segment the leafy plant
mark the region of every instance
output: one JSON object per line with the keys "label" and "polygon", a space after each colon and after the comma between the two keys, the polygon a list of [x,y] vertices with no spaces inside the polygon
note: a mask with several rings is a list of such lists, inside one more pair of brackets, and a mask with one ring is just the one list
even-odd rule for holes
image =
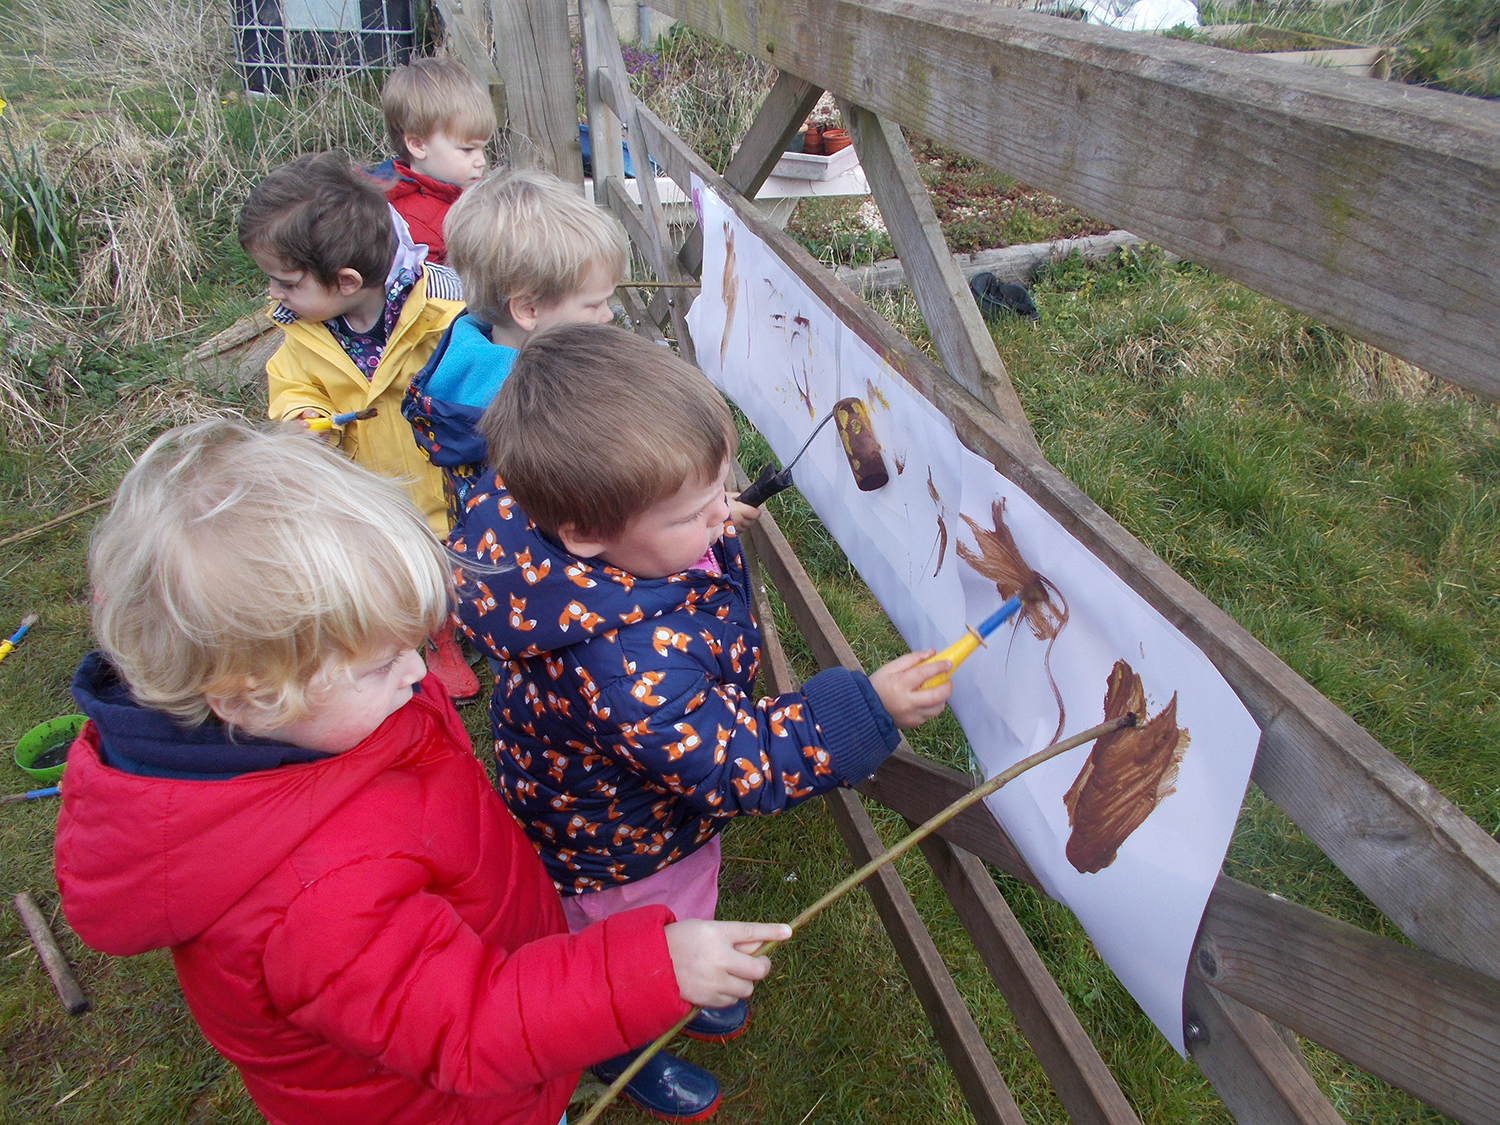
{"label": "leafy plant", "polygon": [[[54,183],[43,161],[40,142],[34,139],[24,153],[17,147],[8,123],[0,116],[0,128],[4,131],[7,153],[0,153],[0,229],[4,234],[11,254],[27,268],[72,273],[77,263],[79,206],[75,195]],[[6,104],[0,100],[0,114]]]}

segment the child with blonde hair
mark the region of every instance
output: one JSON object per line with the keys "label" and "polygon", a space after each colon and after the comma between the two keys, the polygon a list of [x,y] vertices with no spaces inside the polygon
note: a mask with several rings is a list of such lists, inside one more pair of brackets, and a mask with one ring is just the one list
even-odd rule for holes
{"label": "child with blonde hair", "polygon": [[651,1040],[697,1004],[720,1004],[748,994],[770,965],[749,954],[761,940],[790,936],[786,926],[679,921],[663,906],[632,911],[570,936],[555,891],[530,844],[496,797],[445,694],[413,650],[450,612],[450,560],[400,490],[303,436],[217,421],[171,431],[155,442],[126,477],[90,545],[94,632],[102,649],[85,658],[72,689],[88,721],[70,751],[54,858],[66,918],[87,944],[116,956],[169,947],[187,1005],[210,1043],[240,1070],[246,1089],[266,1118],[289,1125],[456,1122],[496,1125],[557,1125],[583,1067]]}
{"label": "child with blonde hair", "polygon": [[485,147],[496,132],[496,116],[489,95],[459,60],[449,58],[420,58],[393,70],[383,84],[381,101],[386,131],[395,156],[368,171],[383,186],[393,207],[408,222],[414,242],[428,246],[428,260],[441,264],[448,260],[442,229],[447,212],[464,191],[478,181],[486,169]]}
{"label": "child with blonde hair", "polygon": [[421,447],[443,472],[450,519],[456,518],[485,458],[484,443],[477,430],[478,420],[507,376],[522,345],[532,333],[557,325],[579,323],[605,324],[614,318],[610,300],[628,267],[628,244],[618,223],[555,176],[535,169],[495,172],[466,193],[448,214],[446,232],[451,264],[462,281],[468,307],[444,335],[409,389],[402,407]]}
{"label": "child with blonde hair", "polygon": [[[749,581],[724,486],[737,438],[728,406],[705,377],[665,348],[618,328],[572,324],[532,336],[481,423],[494,470],[476,485],[449,542],[454,552],[480,563],[514,562],[515,570],[481,578],[458,609],[466,634],[499,665],[490,703],[500,794],[540,851],[574,932],[643,904],[667,905],[677,917],[713,918],[716,909],[720,831],[736,816],[771,814],[871,774],[899,743],[898,729],[917,725],[943,710],[952,685],[923,690],[920,684],[949,664],[911,653],[867,675],[840,667],[822,670],[797,691],[756,701],[751,694],[761,657]],[[702,1121],[718,1105],[719,1087],[712,1073],[670,1056],[656,1056],[626,1087],[627,1096],[660,1117],[681,1122]],[[741,1000],[702,1012],[684,1030],[696,1038],[723,1041],[743,1031],[748,1009]],[[613,1078],[629,1061],[620,1056],[595,1068],[601,1078]]]}

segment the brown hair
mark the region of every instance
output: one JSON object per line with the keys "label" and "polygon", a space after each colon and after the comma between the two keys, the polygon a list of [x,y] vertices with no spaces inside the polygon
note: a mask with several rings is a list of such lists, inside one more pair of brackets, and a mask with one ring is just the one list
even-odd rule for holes
{"label": "brown hair", "polygon": [[480,423],[492,464],[524,511],[544,532],[554,534],[569,524],[579,536],[610,538],[620,535],[631,519],[692,481],[710,482],[737,447],[737,433],[726,403],[705,376],[664,347],[624,330],[594,323],[551,328],[530,337]]}
{"label": "brown hair", "polygon": [[382,287],[398,247],[389,206],[380,186],[352,165],[344,154],[332,151],[302,157],[276,168],[251,191],[238,218],[238,240],[249,254],[262,249],[280,258],[290,268],[308,271],[327,288],[335,285],[339,269],[352,268],[362,276],[364,287]]}
{"label": "brown hair", "polygon": [[508,328],[512,322],[508,307],[511,297],[530,297],[542,304],[552,304],[585,286],[595,265],[602,264],[616,280],[623,280],[628,263],[628,244],[618,222],[554,175],[536,169],[498,170],[467,189],[451,207],[443,225],[449,265],[458,273],[471,314],[485,323]]}
{"label": "brown hair", "polygon": [[442,132],[454,142],[492,138],[497,126],[494,107],[486,91],[459,60],[448,58],[419,58],[392,71],[382,87],[381,100],[387,134],[394,152],[404,161],[412,159],[404,141],[408,134],[428,141],[436,132]]}

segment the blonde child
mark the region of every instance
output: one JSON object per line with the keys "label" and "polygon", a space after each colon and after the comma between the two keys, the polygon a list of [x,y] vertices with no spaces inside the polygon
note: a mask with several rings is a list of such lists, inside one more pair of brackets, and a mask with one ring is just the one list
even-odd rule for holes
{"label": "blonde child", "polygon": [[578,323],[607,324],[613,317],[610,301],[628,266],[628,242],[616,221],[553,175],[535,170],[497,171],[468,191],[449,213],[446,229],[451,264],[462,280],[468,307],[453,323],[409,388],[403,406],[420,446],[443,471],[451,518],[456,518],[485,459],[484,443],[477,430],[478,420],[508,374],[519,349],[532,333],[557,325]]}
{"label": "blonde child", "polygon": [[414,242],[428,246],[428,260],[440,264],[448,261],[442,226],[447,212],[463,191],[479,180],[486,168],[485,147],[496,132],[495,110],[487,92],[456,59],[422,58],[392,70],[382,89],[382,106],[387,135],[395,156],[368,172],[384,186],[388,200],[409,225]]}
{"label": "blonde child", "polygon": [[247,1091],[268,1119],[290,1125],[557,1124],[582,1067],[653,1039],[695,1004],[720,1004],[748,994],[769,964],[747,954],[759,939],[788,936],[785,926],[678,921],[662,906],[630,912],[570,936],[555,892],[530,844],[493,793],[456,714],[413,650],[450,612],[449,559],[400,490],[305,437],[217,421],[172,431],[155,442],[126,477],[90,548],[94,630],[102,650],[84,659],[72,689],[89,721],[72,748],[56,839],[56,870],[67,920],[91,947],[119,956],[170,947],[185,1000],[206,1037],[241,1073]]}
{"label": "blonde child", "polygon": [[[621,329],[575,324],[532,336],[481,423],[495,470],[476,485],[449,542],[455,553],[483,562],[514,562],[517,569],[482,580],[458,608],[466,634],[499,665],[490,703],[500,794],[540,851],[574,932],[647,902],[669,906],[679,918],[715,916],[720,832],[736,816],[773,814],[837,786],[856,783],[871,774],[898,744],[898,728],[912,727],[942,711],[952,685],[922,691],[919,684],[948,663],[919,667],[932,652],[908,654],[869,675],[833,667],[809,679],[801,691],[755,701],[752,695],[760,654],[747,574],[724,487],[737,436],[726,403],[703,375],[663,348]],[[708,1072],[669,1057],[649,1063],[625,1090],[634,1101],[673,1121],[702,1121],[718,1102],[718,1084]],[[724,1040],[739,1034],[747,1019],[743,1000],[701,1013],[685,1030],[699,1039]],[[618,1057],[595,1069],[602,1079],[615,1076],[628,1060]]]}

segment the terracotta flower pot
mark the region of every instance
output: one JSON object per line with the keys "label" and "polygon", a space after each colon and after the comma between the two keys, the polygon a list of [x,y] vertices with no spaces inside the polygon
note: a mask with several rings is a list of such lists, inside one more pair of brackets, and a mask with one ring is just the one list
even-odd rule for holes
{"label": "terracotta flower pot", "polygon": [[851,142],[847,130],[838,128],[825,128],[821,134],[822,150],[825,155],[831,155],[849,146]]}
{"label": "terracotta flower pot", "polygon": [[825,155],[821,127],[813,125],[808,125],[801,130],[802,140],[801,151],[806,154],[819,155]]}

